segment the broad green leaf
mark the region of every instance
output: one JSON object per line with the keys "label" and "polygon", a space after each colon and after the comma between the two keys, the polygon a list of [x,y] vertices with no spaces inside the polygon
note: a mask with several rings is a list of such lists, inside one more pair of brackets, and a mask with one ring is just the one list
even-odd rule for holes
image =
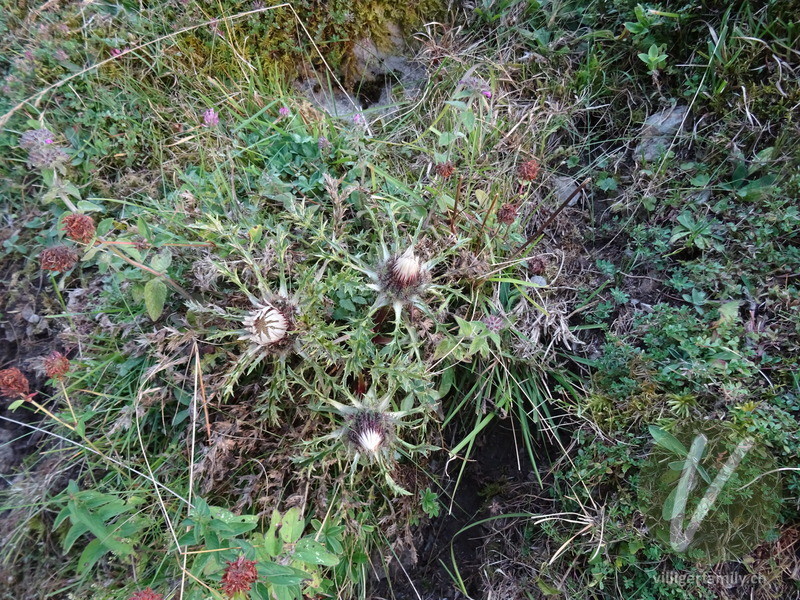
{"label": "broad green leaf", "polygon": [[113,218],[108,218],[101,220],[96,229],[96,231],[98,236],[103,236],[110,232],[114,227],[115,222]]}
{"label": "broad green leaf", "polygon": [[324,546],[310,538],[304,538],[299,540],[295,548],[294,558],[307,564],[330,566],[336,566],[339,562],[339,558],[327,550]]}
{"label": "broad green leaf", "polygon": [[305,572],[291,567],[280,565],[270,562],[262,562],[257,564],[257,569],[259,574],[267,578],[271,584],[287,586],[298,585],[311,577]]}
{"label": "broad green leaf", "polygon": [[740,301],[731,301],[723,304],[719,307],[720,321],[727,323],[732,323],[736,321],[739,315],[739,311]]}
{"label": "broad green leaf", "polygon": [[94,203],[84,200],[82,200],[77,203],[77,208],[81,211],[86,213],[95,212],[99,212],[104,211],[102,207]]}
{"label": "broad green leaf", "polygon": [[8,406],[8,410],[13,412],[14,411],[20,406],[24,403],[26,402],[26,398],[21,398],[14,401]]}
{"label": "broad green leaf", "polygon": [[450,132],[444,132],[439,135],[438,142],[440,146],[447,146],[453,143],[457,138],[457,134]]}
{"label": "broad green leaf", "polygon": [[293,507],[286,512],[282,519],[280,531],[281,539],[286,543],[295,543],[302,535],[305,524],[300,511],[297,507]]}
{"label": "broad green leaf", "polygon": [[278,556],[281,553],[283,545],[277,534],[277,530],[280,523],[280,514],[277,510],[273,510],[270,526],[264,536],[264,547],[266,552],[272,557]]}
{"label": "broad green leaf", "polygon": [[155,270],[163,273],[171,265],[172,259],[172,255],[169,249],[164,249],[152,258],[150,264],[151,268]]}
{"label": "broad green leaf", "polygon": [[479,189],[474,192],[476,200],[479,205],[484,206],[488,204],[489,196],[485,191]]}
{"label": "broad green leaf", "polygon": [[85,575],[95,564],[102,556],[108,552],[108,548],[98,539],[94,539],[87,545],[78,560],[77,572],[79,576]]}
{"label": "broad green leaf", "polygon": [[675,486],[666,499],[662,507],[662,519],[668,522],[672,520],[673,516],[673,510],[675,501],[677,494],[678,486]]}
{"label": "broad green leaf", "polygon": [[271,587],[274,600],[298,600],[299,594],[299,589],[296,585],[288,586],[273,584]]}
{"label": "broad green leaf", "polygon": [[52,529],[57,529],[69,515],[69,507],[65,506],[60,512],[56,518],[53,524]]}
{"label": "broad green leaf", "polygon": [[152,233],[146,221],[140,216],[137,220],[137,228],[140,235],[149,241],[152,237]]}
{"label": "broad green leaf", "polygon": [[670,433],[659,427],[651,425],[648,429],[656,444],[681,457],[685,457],[688,455],[688,451],[682,443]]}
{"label": "broad green leaf", "polygon": [[444,103],[460,110],[466,110],[468,109],[468,105],[464,102],[463,101],[451,100],[452,101],[447,101]]}
{"label": "broad green leaf", "polygon": [[155,321],[160,317],[163,311],[167,295],[167,289],[166,285],[161,279],[155,278],[147,282],[144,289],[145,306],[151,319]]}
{"label": "broad green leaf", "polygon": [[84,523],[74,523],[69,530],[66,535],[63,542],[63,547],[64,553],[68,553],[77,539],[90,530]]}
{"label": "broad green leaf", "polygon": [[476,119],[475,115],[472,111],[468,110],[462,114],[461,120],[464,128],[467,132],[472,132],[475,128],[476,123]]}

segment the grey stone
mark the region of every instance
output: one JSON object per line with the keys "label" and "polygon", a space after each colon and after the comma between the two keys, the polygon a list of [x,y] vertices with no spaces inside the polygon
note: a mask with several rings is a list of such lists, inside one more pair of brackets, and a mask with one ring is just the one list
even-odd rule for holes
{"label": "grey stone", "polygon": [[640,141],[634,152],[635,159],[653,162],[663,155],[669,148],[674,136],[681,128],[688,110],[686,105],[677,105],[670,108],[657,112],[646,119],[640,137]]}
{"label": "grey stone", "polygon": [[[559,206],[568,200],[578,186],[577,182],[573,178],[566,176],[556,176],[552,178],[553,186],[553,192],[555,195],[557,201],[557,205]],[[574,198],[570,201],[569,206],[574,206],[580,200],[581,194],[576,194]]]}

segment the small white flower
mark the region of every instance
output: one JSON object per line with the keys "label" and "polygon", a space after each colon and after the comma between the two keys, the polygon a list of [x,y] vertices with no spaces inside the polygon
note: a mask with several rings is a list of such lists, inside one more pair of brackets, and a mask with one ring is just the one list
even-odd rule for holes
{"label": "small white flower", "polygon": [[285,315],[275,307],[268,304],[250,313],[244,318],[243,323],[245,330],[245,334],[239,339],[244,340],[248,340],[262,346],[270,345],[283,339],[286,335],[289,329],[289,323]]}

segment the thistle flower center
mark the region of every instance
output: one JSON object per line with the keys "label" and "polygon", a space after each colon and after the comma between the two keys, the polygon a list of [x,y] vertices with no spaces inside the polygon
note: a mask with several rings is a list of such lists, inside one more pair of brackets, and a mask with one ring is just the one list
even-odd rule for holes
{"label": "thistle flower center", "polygon": [[392,270],[394,277],[399,284],[406,286],[416,284],[420,276],[421,266],[420,260],[413,254],[413,248],[409,248],[399,257],[395,261]]}
{"label": "thistle flower center", "polygon": [[271,306],[269,306],[250,314],[243,322],[246,328],[251,335],[253,340],[262,345],[270,344],[278,341],[285,337],[289,327],[288,319],[277,309]]}
{"label": "thistle flower center", "polygon": [[362,431],[358,432],[358,444],[367,451],[373,453],[378,450],[383,441],[383,434],[377,429],[367,429]]}

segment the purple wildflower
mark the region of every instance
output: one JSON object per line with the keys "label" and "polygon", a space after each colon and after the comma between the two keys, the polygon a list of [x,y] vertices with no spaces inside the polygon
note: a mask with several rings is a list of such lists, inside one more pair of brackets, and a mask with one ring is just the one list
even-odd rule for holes
{"label": "purple wildflower", "polygon": [[214,109],[210,108],[203,113],[203,125],[206,127],[214,127],[219,124],[219,117],[217,112]]}
{"label": "purple wildflower", "polygon": [[461,80],[459,83],[468,88],[474,93],[479,93],[487,98],[491,98],[492,94],[489,83],[481,78],[475,77],[468,77]]}
{"label": "purple wildflower", "polygon": [[501,316],[497,315],[487,315],[481,320],[486,326],[489,331],[496,333],[504,329],[506,325],[506,321]]}
{"label": "purple wildflower", "polygon": [[290,109],[286,106],[281,106],[278,112],[281,117],[287,117],[291,114]]}
{"label": "purple wildflower", "polygon": [[366,125],[366,120],[362,113],[356,113],[353,117],[353,123],[361,127],[367,126]]}

